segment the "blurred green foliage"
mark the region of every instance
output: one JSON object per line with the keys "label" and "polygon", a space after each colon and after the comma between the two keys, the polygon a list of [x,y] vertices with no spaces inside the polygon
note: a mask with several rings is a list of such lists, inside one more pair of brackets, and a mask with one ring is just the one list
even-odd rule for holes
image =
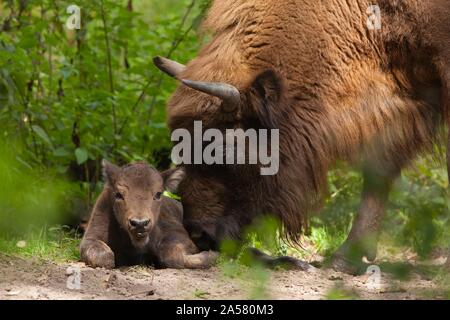
{"label": "blurred green foliage", "polygon": [[95,184],[99,179],[101,158],[109,158],[118,163],[126,163],[135,160],[146,160],[156,164],[167,165],[168,157],[169,137],[165,122],[165,104],[170,94],[175,89],[176,82],[163,76],[152,64],[152,58],[157,55],[170,56],[181,61],[187,61],[194,56],[202,42],[198,37],[196,31],[209,1],[202,0],[160,1],[129,0],[125,1],[108,0],[94,1],[83,0],[76,3],[81,9],[81,30],[68,30],[66,23],[70,15],[66,10],[74,2],[46,0],[14,1],[0,2],[0,134],[4,140],[17,139],[25,145],[24,158],[31,167],[43,165],[55,169],[62,174],[69,174],[79,181],[91,182],[83,186],[89,192],[95,190]]}
{"label": "blurred green foliage", "polygon": [[251,255],[248,250],[250,248],[256,248],[262,251],[277,256],[288,254],[288,245],[282,239],[279,234],[282,226],[279,220],[271,215],[267,215],[259,218],[243,232],[242,241],[237,241],[229,239],[222,241],[220,252],[221,256],[219,262],[219,267],[224,277],[240,280],[242,287],[246,289],[248,299],[258,300],[271,298],[268,286],[271,274],[271,271],[258,260]]}
{"label": "blurred green foliage", "polygon": [[0,237],[6,237],[18,235],[35,230],[29,229],[32,227],[38,230],[45,226],[50,226],[61,221],[62,217],[66,212],[64,209],[64,198],[71,189],[71,186],[62,180],[58,179],[53,171],[48,169],[34,169],[30,167],[22,157],[25,152],[21,148],[17,148],[20,144],[15,142],[15,149],[10,144],[0,140],[0,227]]}
{"label": "blurred green foliage", "polygon": [[337,285],[330,289],[327,294],[325,298],[328,300],[356,300],[360,299],[360,298],[357,293],[353,291],[346,288],[344,288],[342,284],[337,284]]}
{"label": "blurred green foliage", "polygon": [[[436,248],[448,250],[450,246],[450,222],[448,180],[444,162],[439,152],[432,156],[419,158],[413,166],[404,171],[393,187],[382,227],[381,246],[394,245],[400,248],[412,248],[420,258],[428,258]],[[362,187],[362,175],[346,164],[339,164],[337,168],[329,173],[329,195],[322,210],[312,217],[311,232],[307,239],[312,241],[319,252],[328,255],[335,251],[347,237],[351,227],[352,220],[358,209]]]}
{"label": "blurred green foliage", "polygon": [[411,170],[399,180],[392,196],[392,204],[387,217],[384,227],[388,230],[395,230],[394,226],[402,226],[402,231],[394,234],[395,242],[399,245],[413,247],[420,257],[425,258],[437,247],[450,249],[450,214],[449,210],[450,200],[448,186],[447,173],[444,165],[431,159],[424,158],[419,160],[416,164],[415,170]]}

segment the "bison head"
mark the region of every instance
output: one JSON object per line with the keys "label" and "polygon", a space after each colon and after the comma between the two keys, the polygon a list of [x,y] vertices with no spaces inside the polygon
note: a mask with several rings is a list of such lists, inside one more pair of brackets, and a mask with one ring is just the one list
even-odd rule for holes
{"label": "bison head", "polygon": [[[177,89],[168,106],[168,121],[171,130],[182,129],[193,131],[194,121],[202,121],[203,129],[217,129],[223,132],[227,129],[278,129],[277,112],[282,112],[279,105],[283,103],[283,80],[272,70],[263,70],[247,80],[243,79],[237,87],[228,83],[202,81],[198,79],[204,73],[192,71],[199,66],[185,66],[165,58],[158,57],[153,60],[157,67],[167,74],[181,81],[182,85]],[[186,177],[180,185],[179,192],[183,200],[184,214],[184,223],[192,238],[201,250],[216,249],[219,242],[225,238],[239,238],[243,226],[251,223],[257,213],[265,210],[261,201],[262,189],[269,179],[260,176],[259,165],[203,165],[185,164]],[[187,77],[196,77],[195,81]]]}

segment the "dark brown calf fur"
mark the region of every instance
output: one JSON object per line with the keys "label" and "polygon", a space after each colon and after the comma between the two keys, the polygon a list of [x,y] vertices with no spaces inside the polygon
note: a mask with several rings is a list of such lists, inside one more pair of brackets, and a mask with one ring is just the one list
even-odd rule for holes
{"label": "dark brown calf fur", "polygon": [[[260,0],[214,0],[206,20],[206,28],[213,32],[213,38],[186,67],[156,59],[156,65],[162,70],[183,81],[168,104],[168,122],[171,129],[185,128],[192,131],[194,120],[202,120],[204,130],[211,128],[226,129],[275,128],[280,130],[280,172],[274,177],[261,177],[258,168],[246,165],[222,166],[186,165],[186,179],[179,185],[185,212],[185,225],[195,242],[204,248],[213,247],[225,238],[239,238],[242,228],[259,215],[272,212],[282,220],[286,236],[296,242],[306,228],[308,214],[319,206],[327,183],[327,172],[339,159],[363,166],[365,183],[359,212],[348,240],[335,256],[338,268],[345,265],[350,247],[362,247],[361,254],[372,260],[376,254],[376,238],[392,182],[418,155],[432,151],[439,127],[450,122],[450,0],[444,0]],[[369,30],[367,8],[377,3],[381,9],[382,30]],[[204,84],[194,86],[192,80],[210,83],[210,89]],[[450,161],[450,138],[448,156]]]}
{"label": "dark brown calf fur", "polygon": [[104,161],[105,188],[98,199],[91,216],[90,221],[80,247],[82,260],[88,265],[95,267],[113,268],[118,266],[151,263],[158,267],[177,268],[207,268],[217,259],[217,252],[199,252],[182,225],[183,211],[181,203],[161,195],[165,188],[173,190],[182,175],[179,170],[170,170],[162,174],[145,163],[137,163],[120,168],[114,165]]}

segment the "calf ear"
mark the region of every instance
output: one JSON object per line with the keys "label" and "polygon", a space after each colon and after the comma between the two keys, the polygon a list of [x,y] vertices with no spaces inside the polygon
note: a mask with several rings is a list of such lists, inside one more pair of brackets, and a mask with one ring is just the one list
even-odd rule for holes
{"label": "calf ear", "polygon": [[162,173],[163,180],[164,182],[164,189],[172,193],[177,193],[180,182],[184,179],[185,175],[185,171],[182,167],[178,167],[176,168],[167,170],[163,172]]}
{"label": "calf ear", "polygon": [[280,76],[275,72],[271,70],[267,70],[258,75],[254,80],[250,88],[250,101],[255,108],[259,118],[262,123],[269,128],[276,128],[276,124],[273,116],[277,111],[277,106],[280,102],[283,91],[283,82]]}
{"label": "calf ear", "polygon": [[104,159],[103,161],[102,159],[102,166],[103,176],[104,182],[110,185],[114,185],[119,173],[120,169],[119,167],[115,165]]}

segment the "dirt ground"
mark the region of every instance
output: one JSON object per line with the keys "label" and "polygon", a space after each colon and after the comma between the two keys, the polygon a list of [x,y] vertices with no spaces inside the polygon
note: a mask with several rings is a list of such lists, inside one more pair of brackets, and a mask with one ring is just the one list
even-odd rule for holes
{"label": "dirt ground", "polygon": [[[26,259],[0,254],[0,299],[14,300],[19,299],[140,299],[246,299],[250,297],[250,290],[256,290],[253,282],[242,279],[225,277],[219,267],[208,270],[157,270],[145,267],[135,267],[115,270],[91,269],[80,263],[57,264],[40,260]],[[395,280],[390,275],[382,273],[380,286],[372,287],[368,275],[355,277],[329,270],[317,270],[313,272],[291,271],[272,271],[264,290],[266,299],[324,299],[330,297],[330,293],[340,294],[346,292],[345,296],[363,299],[445,299],[443,291],[436,282],[418,274],[412,274],[407,282]],[[68,267],[79,268],[81,277],[80,289],[67,289]]]}

